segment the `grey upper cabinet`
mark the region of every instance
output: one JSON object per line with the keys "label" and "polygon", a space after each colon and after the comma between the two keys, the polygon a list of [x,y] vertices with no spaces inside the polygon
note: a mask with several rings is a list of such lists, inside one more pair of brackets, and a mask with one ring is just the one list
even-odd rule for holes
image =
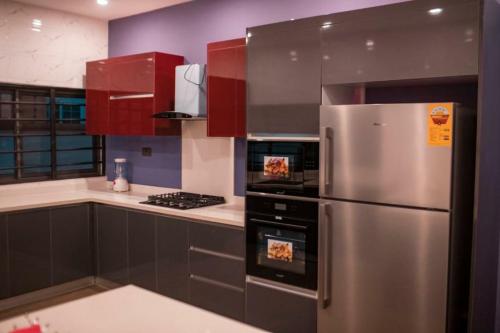
{"label": "grey upper cabinet", "polygon": [[[71,206],[51,209],[51,224],[53,269],[53,284],[55,285],[95,275],[92,268],[92,248],[91,250],[92,239],[90,219],[90,208],[88,204],[83,205]],[[37,221],[32,222],[37,224]]]}
{"label": "grey upper cabinet", "polygon": [[14,296],[49,287],[52,285],[51,266],[50,216],[49,209],[13,213],[8,215],[8,242],[10,286],[10,296]]}
{"label": "grey upper cabinet", "polygon": [[158,276],[158,292],[166,296],[174,298],[183,301],[188,301],[188,280],[189,275],[188,260],[188,222],[167,217],[157,216],[157,253]]}
{"label": "grey upper cabinet", "polygon": [[8,257],[7,224],[7,220],[5,215],[0,215],[0,299],[9,297],[9,286],[8,263]]}
{"label": "grey upper cabinet", "polygon": [[133,211],[128,211],[128,243],[129,277],[129,282],[143,288],[154,291],[156,290],[156,264],[155,221],[154,215]]}
{"label": "grey upper cabinet", "polygon": [[102,205],[96,205],[95,208],[96,251],[97,275],[100,278],[111,281],[118,284],[124,284],[128,283],[127,237],[127,211],[123,209]]}
{"label": "grey upper cabinet", "polygon": [[[401,80],[471,76],[478,75],[479,33],[479,2],[467,0],[438,0],[431,3],[426,1],[412,1],[400,4],[371,8],[357,11],[334,14],[325,17],[321,30],[322,54],[322,85],[362,83]],[[433,15],[428,10],[439,7],[442,11],[436,10]]]}
{"label": "grey upper cabinet", "polygon": [[321,102],[321,80],[320,25],[321,20],[312,18],[249,28],[247,30],[247,133],[255,135],[272,133],[277,134],[300,134],[317,135],[319,131],[318,119],[319,115],[318,106]]}

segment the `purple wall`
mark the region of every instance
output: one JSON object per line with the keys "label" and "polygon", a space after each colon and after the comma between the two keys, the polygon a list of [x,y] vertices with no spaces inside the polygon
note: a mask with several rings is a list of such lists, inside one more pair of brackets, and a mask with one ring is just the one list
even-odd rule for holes
{"label": "purple wall", "polygon": [[[250,0],[196,0],[191,2],[109,22],[109,57],[152,51],[157,51],[184,55],[188,63],[206,63],[206,46],[208,42],[244,37],[248,27],[295,19],[400,2],[403,0]],[[181,160],[181,147],[179,138],[167,138],[149,139],[133,137],[126,138],[110,137],[108,140],[107,153],[110,158],[123,155],[129,157],[132,168],[130,174],[132,183],[150,184],[176,188],[181,186],[180,164]],[[239,140],[235,147],[236,160],[235,183],[235,193],[242,196],[244,192],[245,144]],[[153,157],[142,157],[139,152],[144,143],[153,148]],[[112,177],[112,167],[108,167],[108,178]]]}

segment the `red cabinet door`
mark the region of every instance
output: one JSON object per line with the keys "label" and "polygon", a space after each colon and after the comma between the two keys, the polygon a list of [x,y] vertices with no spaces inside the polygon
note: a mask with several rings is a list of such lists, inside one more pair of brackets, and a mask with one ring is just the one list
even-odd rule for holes
{"label": "red cabinet door", "polygon": [[87,63],[87,133],[103,135],[107,134],[122,135],[180,135],[181,131],[180,123],[176,121],[158,120],[151,117],[154,113],[173,109],[174,88],[175,80],[175,66],[183,64],[184,58],[180,56],[152,52],[147,53],[113,58]]}
{"label": "red cabinet door", "polygon": [[246,135],[245,127],[246,91],[245,72],[246,74],[246,43],[244,38],[228,41],[212,43],[208,44],[207,50],[207,92],[208,136],[229,137]]}
{"label": "red cabinet door", "polygon": [[108,111],[109,107],[109,91],[108,87],[109,81],[109,73],[107,65],[105,61],[96,61],[92,62],[88,62],[86,68],[86,133],[92,135],[105,135],[109,124],[109,115]]}

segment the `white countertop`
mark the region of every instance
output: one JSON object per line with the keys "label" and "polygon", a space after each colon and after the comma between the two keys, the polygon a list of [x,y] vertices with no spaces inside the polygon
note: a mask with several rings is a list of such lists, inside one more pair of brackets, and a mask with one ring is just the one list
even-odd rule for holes
{"label": "white countertop", "polygon": [[71,204],[87,202],[93,202],[118,206],[172,216],[225,224],[244,228],[244,200],[238,197],[226,198],[227,204],[186,210],[181,210],[147,205],[138,203],[147,200],[147,195],[181,191],[177,189],[138,185],[131,185],[131,192],[117,193],[108,188],[109,186],[104,177],[85,178],[42,182],[7,185],[0,186],[0,212],[8,212],[36,208]]}
{"label": "white countertop", "polygon": [[[72,333],[111,333],[118,332],[122,333],[157,332],[180,333],[256,333],[264,331],[239,322],[137,287],[130,285],[99,294],[31,313],[28,315],[31,320],[38,318],[39,324],[43,327],[48,324],[47,332]],[[27,319],[23,316],[19,316],[0,323],[0,332],[9,332],[15,326],[19,328],[29,326]]]}

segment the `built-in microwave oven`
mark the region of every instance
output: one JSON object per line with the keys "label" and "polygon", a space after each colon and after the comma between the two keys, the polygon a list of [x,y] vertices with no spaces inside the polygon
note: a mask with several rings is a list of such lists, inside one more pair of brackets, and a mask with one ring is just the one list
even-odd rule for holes
{"label": "built-in microwave oven", "polygon": [[318,216],[318,203],[314,201],[306,201],[292,200],[267,196],[258,196],[246,195],[246,262],[248,275],[258,277],[312,290],[317,290]]}
{"label": "built-in microwave oven", "polygon": [[304,197],[318,197],[319,193],[319,138],[291,138],[275,138],[255,139],[249,138],[248,142],[247,157],[247,184],[246,188],[247,192],[260,193],[266,193]]}

